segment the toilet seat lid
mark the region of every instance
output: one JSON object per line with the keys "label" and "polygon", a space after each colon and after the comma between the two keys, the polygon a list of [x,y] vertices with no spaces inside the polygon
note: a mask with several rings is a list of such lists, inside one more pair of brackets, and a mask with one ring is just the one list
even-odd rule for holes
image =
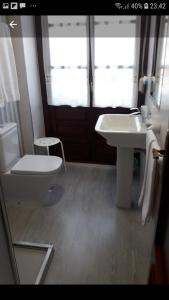
{"label": "toilet seat lid", "polygon": [[42,175],[49,174],[53,174],[60,168],[62,164],[62,160],[61,158],[56,156],[38,155],[25,155],[19,160],[11,170],[11,173],[14,174],[28,174],[33,175],[37,174]]}

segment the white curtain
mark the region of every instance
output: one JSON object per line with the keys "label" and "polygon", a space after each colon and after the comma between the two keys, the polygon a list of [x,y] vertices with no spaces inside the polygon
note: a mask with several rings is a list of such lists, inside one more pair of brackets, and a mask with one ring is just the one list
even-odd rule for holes
{"label": "white curtain", "polygon": [[[89,96],[91,91],[93,95],[92,106],[97,107],[131,107],[137,105],[139,56],[140,42],[139,34],[140,30],[140,22],[141,20],[139,16],[93,16],[88,18],[87,16],[42,16],[43,47],[44,69],[45,72],[48,104],[57,106],[62,105],[68,105],[72,107],[82,106],[89,107]],[[87,27],[90,27],[90,35],[87,34]]]}
{"label": "white curtain", "polygon": [[0,23],[0,106],[2,106],[7,102],[11,102],[20,100],[20,95],[19,91],[17,74],[15,60],[12,42],[9,29],[7,24],[3,23]]}
{"label": "white curtain", "polygon": [[13,122],[17,123],[19,140],[20,142],[20,149],[22,154],[21,132],[20,129],[20,125],[18,105],[18,100],[20,100],[20,96],[18,83],[17,72],[15,63],[15,59],[12,42],[8,26],[4,23],[0,23],[0,124],[8,123]]}
{"label": "white curtain", "polygon": [[0,124],[8,123],[12,122],[17,123],[18,135],[20,147],[20,152],[22,156],[23,154],[23,150],[21,134],[21,130],[19,114],[18,106],[18,102],[7,102],[9,103],[4,103],[6,104],[2,107],[0,107]]}
{"label": "white curtain", "polygon": [[7,122],[7,123],[10,122],[17,122],[15,123],[19,122],[18,110],[17,103],[11,102],[6,103],[3,107],[0,107],[0,124],[3,124]]}

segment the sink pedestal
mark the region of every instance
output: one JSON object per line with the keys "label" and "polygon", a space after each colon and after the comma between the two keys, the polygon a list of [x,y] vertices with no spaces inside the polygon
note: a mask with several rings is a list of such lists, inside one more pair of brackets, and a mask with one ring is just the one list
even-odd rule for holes
{"label": "sink pedestal", "polygon": [[116,203],[117,207],[122,208],[130,208],[131,206],[132,189],[133,173],[134,152],[133,148],[121,147],[117,147],[117,173],[116,194]]}
{"label": "sink pedestal", "polygon": [[145,149],[146,145],[146,136],[147,128],[142,120],[141,116],[136,116],[128,114],[101,114],[98,119],[95,128],[96,132],[100,134],[106,141],[108,145],[113,147],[117,147],[117,173],[116,196],[116,203],[117,207],[122,208],[131,208],[132,194],[133,173],[134,151],[135,148]]}

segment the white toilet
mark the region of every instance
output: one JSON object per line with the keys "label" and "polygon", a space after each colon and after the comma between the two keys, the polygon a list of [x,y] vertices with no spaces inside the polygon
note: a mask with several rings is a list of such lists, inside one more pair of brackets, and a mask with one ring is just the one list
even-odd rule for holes
{"label": "white toilet", "polygon": [[59,172],[62,166],[62,159],[56,156],[36,155],[24,155],[21,159],[20,154],[17,127],[17,123],[6,123],[0,127],[0,169],[1,181],[6,202],[8,203],[19,204],[24,203],[32,205],[38,205],[43,203],[46,196],[50,187],[54,184],[56,180],[56,176]]}

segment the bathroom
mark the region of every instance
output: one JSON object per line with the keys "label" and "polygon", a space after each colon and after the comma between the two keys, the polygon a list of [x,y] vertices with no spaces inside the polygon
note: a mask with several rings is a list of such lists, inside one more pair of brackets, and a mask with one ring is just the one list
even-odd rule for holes
{"label": "bathroom", "polygon": [[[131,284],[158,284],[163,278],[157,279],[155,275],[157,265],[156,248],[167,253],[169,229],[167,224],[169,216],[164,214],[168,207],[163,204],[156,209],[155,215],[143,221],[143,209],[139,204],[139,200],[144,180],[144,172],[146,165],[146,137],[147,131],[153,130],[161,150],[165,148],[169,118],[168,81],[169,40],[168,35],[168,16],[93,16],[65,16],[1,15],[0,20],[1,24],[0,29],[1,39],[3,45],[3,25],[8,27],[11,51],[10,58],[16,69],[17,86],[19,97],[11,102],[2,100],[0,108],[0,122],[3,130],[3,124],[17,123],[17,143],[21,158],[26,155],[24,169],[19,173],[21,166],[19,156],[5,176],[1,169],[1,196],[12,242],[12,253],[16,260],[15,273],[15,283],[28,284],[37,283],[37,273],[41,277],[38,284],[95,284],[100,285]],[[111,138],[105,132],[108,123],[122,126],[123,135]],[[136,122],[142,129],[135,135],[126,135],[124,115],[128,123]],[[55,140],[54,144],[38,146],[39,139],[47,137]],[[42,253],[45,248],[50,255],[45,268],[40,268],[43,261]],[[99,117],[105,115],[113,116],[113,121],[109,120],[106,124],[99,125]],[[166,254],[166,265],[169,270],[169,258]],[[167,198],[161,191],[159,199]],[[1,272],[2,283],[8,283],[3,277]],[[132,148],[125,145],[130,143],[131,138]],[[0,49],[0,56],[6,55]],[[0,64],[6,59],[0,57]],[[13,124],[10,130],[16,130]],[[160,179],[165,189],[165,182]],[[4,78],[1,71],[0,79]],[[121,114],[123,119],[118,121]],[[42,175],[46,167],[46,174]]]}

